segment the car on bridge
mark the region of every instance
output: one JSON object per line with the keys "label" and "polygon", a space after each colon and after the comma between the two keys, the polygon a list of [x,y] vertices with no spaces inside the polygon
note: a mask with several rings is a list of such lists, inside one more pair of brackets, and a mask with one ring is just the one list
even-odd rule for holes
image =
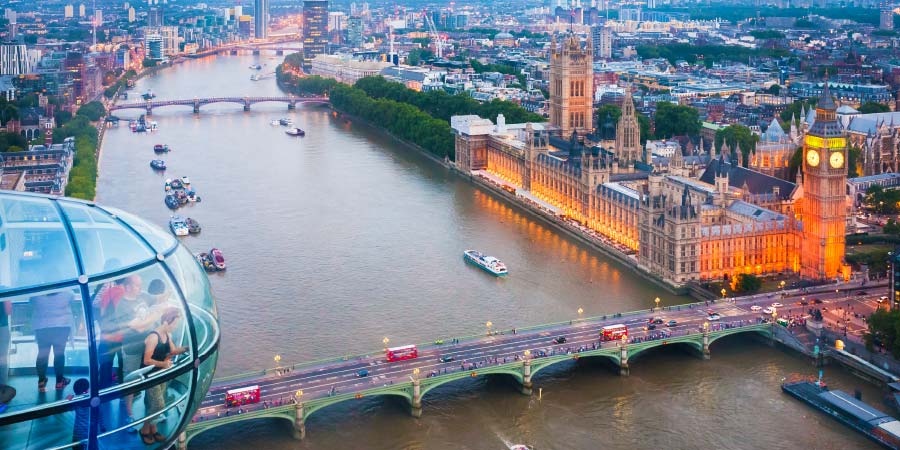
{"label": "car on bridge", "polygon": [[670,319],[666,324],[667,327],[673,327],[677,326],[678,322],[674,319]]}
{"label": "car on bridge", "polygon": [[652,323],[649,323],[646,328],[647,331],[654,330],[656,329],[656,325]]}
{"label": "car on bridge", "polygon": [[707,319],[710,321],[715,321],[720,320],[721,316],[717,313],[712,313],[708,315]]}
{"label": "car on bridge", "polygon": [[455,357],[447,355],[449,356],[443,356],[440,358],[440,362],[445,363],[451,362],[454,361],[454,358]]}
{"label": "car on bridge", "polygon": [[369,371],[365,369],[360,369],[362,370],[357,371],[356,376],[359,378],[367,377],[369,375]]}
{"label": "car on bridge", "polygon": [[776,310],[771,307],[767,307],[762,310],[762,312],[765,314],[771,315]]}
{"label": "car on bridge", "polygon": [[559,336],[555,338],[554,341],[557,344],[562,344],[566,342],[567,340],[568,339],[564,336]]}
{"label": "car on bridge", "polygon": [[662,318],[656,317],[648,320],[648,323],[655,324],[663,324],[664,322],[664,320]]}
{"label": "car on bridge", "polygon": [[771,304],[771,307],[776,308],[780,308],[784,306],[784,305],[778,302],[775,302]]}
{"label": "car on bridge", "polygon": [[750,307],[751,311],[757,312],[762,310],[762,307],[761,307],[757,305],[753,305]]}

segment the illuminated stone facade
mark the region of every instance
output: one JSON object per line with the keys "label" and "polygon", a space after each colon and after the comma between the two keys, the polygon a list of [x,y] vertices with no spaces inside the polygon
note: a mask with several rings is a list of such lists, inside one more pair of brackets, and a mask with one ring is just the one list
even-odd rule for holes
{"label": "illuminated stone facade", "polygon": [[784,132],[777,120],[773,118],[772,122],[761,136],[749,158],[749,168],[782,179],[789,179],[789,162],[797,147],[795,143],[788,134]]}
{"label": "illuminated stone facade", "polygon": [[[827,109],[829,101],[821,100],[820,120],[805,136],[807,152],[814,149],[822,154],[821,164],[804,163],[803,186],[781,179],[777,170],[764,173],[730,163],[723,154],[709,162],[701,175],[686,167],[681,153],[672,156],[667,173],[660,173],[640,160],[639,133],[629,95],[619,123],[615,148],[607,149],[592,144],[589,137],[582,139],[574,128],[569,135],[558,136],[559,127],[552,123],[506,124],[501,114],[496,124],[476,116],[455,116],[450,120],[456,142],[456,165],[461,171],[493,180],[526,202],[536,204],[582,226],[625,254],[635,255],[637,266],[677,287],[692,281],[734,280],[737,274],[799,273],[811,279],[832,279],[839,275],[848,276],[843,260],[844,224],[847,212],[844,192],[846,148],[839,127],[833,126],[834,111]],[[789,145],[780,128],[771,130],[768,143]]]}
{"label": "illuminated stone facade", "polygon": [[591,39],[587,40],[586,48],[582,48],[579,38],[571,33],[558,42],[556,36],[552,38],[550,50],[550,125],[559,128],[561,136],[569,136],[574,131],[583,136],[593,131],[593,68]]}

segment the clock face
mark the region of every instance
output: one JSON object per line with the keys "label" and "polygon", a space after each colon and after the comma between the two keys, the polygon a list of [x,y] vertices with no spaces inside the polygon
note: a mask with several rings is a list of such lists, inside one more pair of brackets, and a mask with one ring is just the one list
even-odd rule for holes
{"label": "clock face", "polygon": [[811,150],[807,152],[806,159],[808,164],[813,167],[817,167],[819,164],[820,160],[819,153],[815,150]]}
{"label": "clock face", "polygon": [[842,167],[844,162],[844,158],[842,152],[835,152],[830,155],[830,163],[831,167],[836,169]]}

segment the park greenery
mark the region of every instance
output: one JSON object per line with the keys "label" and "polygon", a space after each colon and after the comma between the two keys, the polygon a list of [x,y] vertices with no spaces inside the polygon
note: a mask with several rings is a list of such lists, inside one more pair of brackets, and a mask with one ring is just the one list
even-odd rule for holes
{"label": "park greenery", "polygon": [[738,293],[752,293],[758,291],[762,285],[762,280],[758,277],[752,274],[738,274],[734,281],[733,290]]}
{"label": "park greenery", "polygon": [[678,105],[668,102],[660,102],[656,104],[655,126],[655,137],[661,139],[667,139],[674,136],[694,136],[698,135],[701,127],[701,123],[698,111],[690,106]]}
{"label": "park greenery", "polygon": [[435,57],[434,53],[430,50],[426,48],[414,48],[409,51],[407,58],[407,63],[413,66],[417,66],[424,62],[432,59]]}
{"label": "park greenery", "polygon": [[474,59],[470,59],[469,62],[471,66],[476,73],[495,72],[516,76],[520,85],[524,87],[526,84],[526,76],[519,70],[511,66],[503,64],[482,64]]}
{"label": "park greenery", "polygon": [[874,185],[867,190],[864,200],[866,206],[871,209],[880,214],[896,214],[900,208],[900,190],[885,190],[882,186]]}
{"label": "park greenery", "polygon": [[866,347],[869,351],[873,351],[878,347],[882,347],[889,352],[895,358],[900,358],[900,310],[894,309],[879,308],[870,315],[868,319],[868,331],[864,337]]}
{"label": "park greenery", "polygon": [[102,118],[105,113],[102,105],[97,102],[91,102],[82,106],[76,113],[75,117],[54,131],[54,141],[61,141],[69,137],[75,137],[75,148],[74,163],[69,175],[69,181],[66,188],[66,196],[90,200],[94,199],[96,191],[98,134],[97,125],[93,123]]}
{"label": "park greenery", "polygon": [[636,48],[638,55],[645,59],[652,58],[664,58],[673,64],[682,59],[690,64],[702,63],[709,67],[718,62],[727,61],[745,62],[752,57],[782,57],[789,56],[789,52],[784,49],[758,48],[754,49],[736,46],[716,45],[700,45],[676,43],[661,45],[641,45]]}
{"label": "park greenery", "polygon": [[0,132],[0,152],[5,152],[22,151],[27,147],[27,143],[25,137],[18,133],[12,132]]}
{"label": "park greenery", "polygon": [[869,101],[861,105],[858,109],[859,112],[863,114],[877,113],[881,113],[890,112],[890,108],[884,104]]}

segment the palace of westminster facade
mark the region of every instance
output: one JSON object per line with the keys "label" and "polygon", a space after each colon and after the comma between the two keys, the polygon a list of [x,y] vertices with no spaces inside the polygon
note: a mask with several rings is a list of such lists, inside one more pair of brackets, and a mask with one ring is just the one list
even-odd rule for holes
{"label": "palace of westminster facade", "polygon": [[574,34],[551,42],[550,61],[550,123],[506,124],[502,115],[494,122],[474,116],[454,116],[450,122],[455,134],[457,167],[464,172],[485,172],[605,237],[636,260],[638,266],[677,287],[689,282],[731,279],[742,273],[762,274],[793,272],[810,279],[849,278],[849,267],[844,263],[846,210],[846,138],[836,116],[837,105],[826,91],[816,108],[816,119],[803,136],[804,162],[796,183],[731,163],[724,153],[685,157],[679,151],[663,165],[656,163],[641,145],[639,127],[630,90],[626,94],[614,141],[601,141],[593,132],[592,52],[590,38],[584,46]]}

